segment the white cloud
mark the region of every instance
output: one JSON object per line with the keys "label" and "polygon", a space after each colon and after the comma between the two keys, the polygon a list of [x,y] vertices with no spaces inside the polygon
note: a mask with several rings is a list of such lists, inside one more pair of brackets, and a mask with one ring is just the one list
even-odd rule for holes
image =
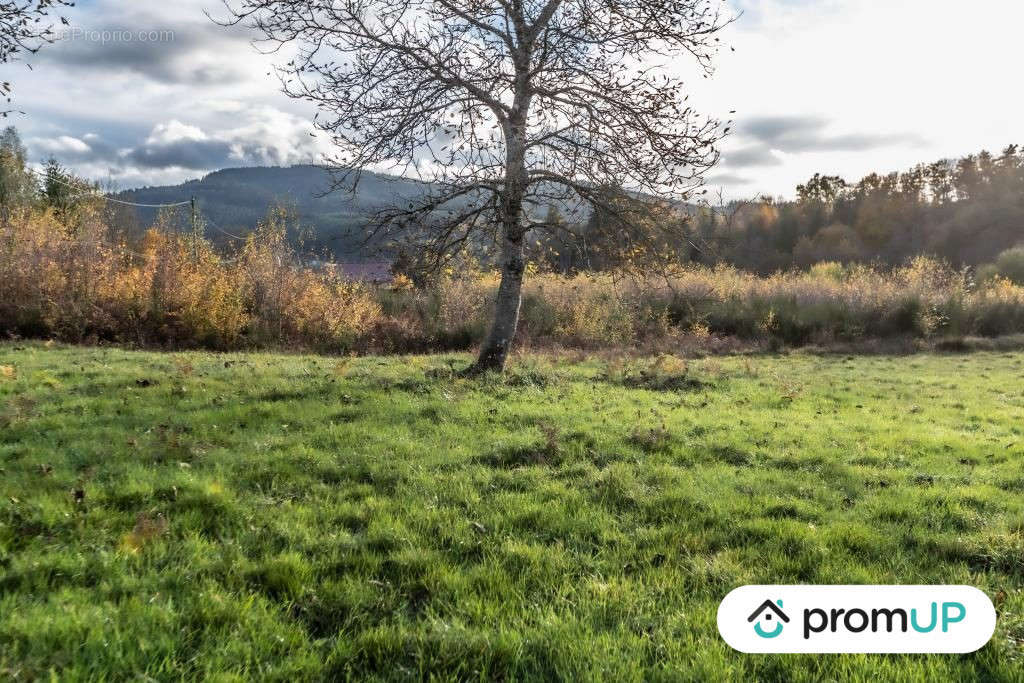
{"label": "white cloud", "polygon": [[311,135],[313,125],[305,118],[266,106],[256,106],[233,116],[234,124],[204,129],[192,123],[174,119],[157,123],[142,142],[122,148],[94,132],[84,136],[90,143],[67,136],[51,138],[32,138],[27,141],[33,154],[54,153],[84,176],[114,179],[122,188],[132,183],[176,182],[217,169],[232,166],[289,165],[318,162],[328,150],[321,139]]}
{"label": "white cloud", "polygon": [[313,135],[313,127],[309,119],[268,106],[258,106],[246,112],[246,122],[225,132],[225,136],[232,141],[238,154],[247,159],[260,160],[256,163],[284,165],[315,162],[331,151],[324,140]]}
{"label": "white cloud", "polygon": [[200,141],[207,140],[208,136],[197,126],[189,125],[174,119],[164,123],[158,123],[145,141],[147,145],[154,145],[167,144],[182,141]]}
{"label": "white cloud", "polygon": [[53,154],[69,153],[78,154],[88,153],[91,149],[89,145],[81,139],[66,135],[61,135],[55,138],[31,138],[25,142],[34,149]]}

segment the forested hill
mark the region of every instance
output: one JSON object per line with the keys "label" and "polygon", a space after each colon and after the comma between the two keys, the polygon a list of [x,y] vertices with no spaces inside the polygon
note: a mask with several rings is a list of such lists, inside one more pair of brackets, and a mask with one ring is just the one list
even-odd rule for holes
{"label": "forested hill", "polygon": [[[682,261],[723,262],[764,274],[830,261],[898,266],[919,255],[938,257],[958,267],[993,264],[1012,250],[1024,259],[1024,147],[1011,145],[996,156],[987,152],[926,164],[884,175],[873,173],[854,183],[837,176],[817,174],[798,188],[795,200],[763,198],[722,207],[670,206],[668,213],[656,208],[654,222],[676,236],[674,244],[664,243]],[[229,168],[177,186],[135,189],[121,194],[120,199],[150,204],[181,202],[195,196],[213,239],[224,241],[223,231],[242,236],[251,230],[274,204],[283,203],[296,208],[301,226],[309,228],[312,238],[306,245],[342,261],[381,260],[378,250],[361,248],[368,217],[378,209],[403,204],[425,191],[423,184],[393,176],[365,174],[355,195],[341,191],[321,196],[330,186],[330,173],[316,166]],[[586,215],[556,204],[552,220],[569,222],[569,216],[590,215],[572,226],[571,235],[585,235],[584,239],[563,241],[560,235],[546,240],[530,258],[554,269],[615,267],[632,248],[615,219],[599,211]],[[156,211],[140,209],[141,224],[152,224]],[[677,225],[680,207],[690,216]]]}
{"label": "forested hill", "polygon": [[[312,248],[328,251],[340,260],[359,260],[371,257],[360,245],[367,219],[373,212],[402,199],[416,196],[423,191],[423,186],[413,181],[386,175],[367,173],[362,176],[356,195],[341,190],[321,197],[331,184],[330,174],[322,168],[310,165],[287,167],[257,167],[225,169],[211,173],[203,178],[172,186],[147,187],[126,191],[116,196],[126,201],[148,204],[174,203],[195,197],[201,212],[209,224],[208,235],[216,241],[224,239],[224,231],[238,235],[247,234],[267,213],[268,209],[276,204],[284,204],[296,210],[300,224],[312,230]],[[149,224],[156,216],[155,210],[139,209],[139,217],[143,224]]]}
{"label": "forested hill", "polygon": [[1010,145],[997,155],[984,151],[957,159],[948,159],[887,174],[872,173],[853,183],[838,176],[818,174],[797,188],[797,201],[760,200],[734,208],[732,212],[700,215],[693,229],[716,258],[759,273],[806,267],[824,261],[875,263],[898,266],[921,254],[941,258],[956,266],[979,266],[1012,256],[1002,254],[1011,249],[1024,255],[1024,146]]}

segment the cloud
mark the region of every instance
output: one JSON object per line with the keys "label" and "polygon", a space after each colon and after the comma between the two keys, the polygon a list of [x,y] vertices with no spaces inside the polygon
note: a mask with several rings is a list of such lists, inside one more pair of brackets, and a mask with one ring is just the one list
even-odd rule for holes
{"label": "cloud", "polygon": [[[58,33],[59,40],[42,51],[34,59],[39,65],[56,67],[64,72],[98,75],[107,80],[141,79],[129,84],[135,87],[154,84],[169,85],[187,84],[197,88],[230,84],[255,77],[251,67],[253,61],[252,32],[242,26],[219,26],[203,13],[208,0],[178,0],[174,3],[126,3],[121,0],[96,0],[88,3],[80,3],[67,28]],[[265,74],[266,68],[256,70],[261,79]]]}
{"label": "cloud", "polygon": [[26,140],[32,156],[55,154],[61,162],[89,168],[91,174],[115,177],[165,177],[170,170],[182,177],[232,166],[287,165],[311,162],[321,157],[325,150],[320,139],[311,136],[312,125],[303,118],[264,105],[237,113],[233,118],[236,125],[212,129],[205,129],[193,123],[173,119],[156,124],[145,137],[125,146],[119,146],[95,133],[89,133],[81,139],[63,135],[50,138],[34,137]]}
{"label": "cloud", "polygon": [[175,142],[146,145],[130,151],[125,158],[130,164],[142,168],[151,169],[178,168],[192,170],[203,170],[216,168],[229,164],[233,156],[233,147],[229,142],[214,140],[183,140]]}
{"label": "cloud", "polygon": [[851,133],[838,135],[829,133],[830,119],[818,116],[759,116],[744,121],[736,127],[739,134],[766,147],[788,153],[839,151],[866,151],[888,146],[901,145],[921,146],[925,143],[919,135],[912,133],[881,133],[877,134]]}
{"label": "cloud", "polygon": [[736,191],[736,188],[756,184],[751,175],[760,175],[758,168],[788,169],[805,156],[822,153],[839,154],[857,154],[890,147],[919,147],[925,143],[920,136],[912,133],[867,133],[833,132],[836,124],[828,117],[817,115],[771,115],[765,114],[741,119],[734,128],[734,133],[723,148],[721,163],[722,172],[708,178],[707,183]]}
{"label": "cloud", "polygon": [[790,151],[845,151],[858,152],[893,146],[903,146],[922,147],[927,144],[923,137],[913,133],[887,133],[873,134],[853,133],[826,137],[818,139],[810,139],[805,141],[802,147],[795,144],[790,146]]}
{"label": "cloud", "polygon": [[748,177],[737,174],[725,172],[713,175],[705,179],[706,184],[714,186],[727,186],[750,185],[756,181]]}
{"label": "cloud", "polygon": [[828,117],[815,115],[761,115],[740,120],[735,127],[734,137],[730,138],[722,153],[721,172],[708,178],[708,184],[725,188],[732,194],[748,192],[751,185],[766,184],[759,169],[770,168],[788,171],[796,162],[820,153],[839,154],[857,154],[890,147],[918,147],[924,144],[920,136],[912,133],[863,133],[833,132],[834,124]]}
{"label": "cloud", "polygon": [[235,115],[236,125],[230,129],[230,137],[235,143],[239,155],[252,165],[286,165],[311,162],[331,151],[325,139],[312,136],[313,128],[311,120],[268,106],[250,108],[243,116]]}
{"label": "cloud", "polygon": [[72,136],[65,135],[61,135],[55,138],[31,138],[25,142],[35,150],[51,154],[61,154],[82,155],[91,152],[89,144],[83,140]]}
{"label": "cloud", "polygon": [[146,139],[146,145],[163,145],[185,141],[205,141],[209,138],[199,127],[183,123],[176,118],[164,123],[158,123]]}
{"label": "cloud", "polygon": [[235,64],[228,56],[250,47],[244,38],[215,26],[200,26],[190,23],[167,28],[134,30],[112,27],[96,27],[69,32],[63,40],[38,55],[37,62],[73,72],[102,73],[106,79],[119,74],[130,75],[163,84],[188,84],[204,86],[230,83],[248,77],[241,64]]}
{"label": "cloud", "polygon": [[30,159],[40,160],[53,157],[63,164],[75,166],[103,160],[115,160],[119,156],[117,147],[95,133],[88,133],[78,137],[67,135],[58,135],[50,137],[37,136],[26,138],[25,143],[28,150]]}
{"label": "cloud", "polygon": [[770,147],[762,145],[751,145],[732,151],[723,151],[722,164],[731,167],[765,167],[782,165],[782,160],[772,152]]}
{"label": "cloud", "polygon": [[148,184],[181,181],[224,166],[283,165],[321,160],[323,143],[310,137],[313,106],[282,96],[278,80],[269,73],[274,62],[288,59],[289,49],[271,56],[261,55],[251,44],[256,35],[248,28],[217,26],[203,12],[213,8],[208,0],[178,0],[174,3],[126,3],[121,0],[87,0],[68,10],[71,25],[57,42],[33,57],[34,69],[18,80],[20,107],[31,114],[17,124],[26,141],[32,161],[37,163],[52,155],[79,174]]}
{"label": "cloud", "polygon": [[816,116],[761,116],[748,119],[739,124],[737,131],[748,137],[756,139],[762,142],[775,142],[797,134],[803,134],[810,130],[819,130],[827,126],[827,119]]}

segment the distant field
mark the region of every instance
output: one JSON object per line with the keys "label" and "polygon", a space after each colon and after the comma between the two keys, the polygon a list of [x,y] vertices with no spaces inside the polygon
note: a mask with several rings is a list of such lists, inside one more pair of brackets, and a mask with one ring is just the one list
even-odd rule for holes
{"label": "distant field", "polygon": [[[312,356],[171,354],[0,344],[0,678],[129,679],[299,680],[344,678],[691,680],[1022,680],[1024,673],[1024,354],[921,355],[908,357],[764,356],[634,362],[520,360],[506,379],[453,379],[468,356],[363,358],[352,361]],[[982,588],[1000,610],[996,637],[981,652],[967,656],[744,656],[731,651],[716,634],[716,606],[732,588],[749,583],[965,583]]]}

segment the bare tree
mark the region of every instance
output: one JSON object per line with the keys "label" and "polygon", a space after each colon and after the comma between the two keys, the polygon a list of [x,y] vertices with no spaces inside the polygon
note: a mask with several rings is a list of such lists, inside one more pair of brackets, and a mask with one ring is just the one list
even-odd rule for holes
{"label": "bare tree", "polygon": [[[56,7],[71,7],[75,4],[70,0],[0,0],[0,63],[8,63],[22,53],[34,54],[45,44],[52,43],[56,38],[52,23],[48,21],[51,13]],[[0,97],[4,97],[9,104],[11,97],[12,85],[7,81],[0,83]],[[11,111],[0,111],[0,116],[6,117]],[[60,22],[67,25],[67,18],[61,17]]]}
{"label": "bare tree", "polygon": [[622,187],[633,195],[682,200],[700,186],[702,174],[718,160],[715,143],[727,129],[691,110],[681,80],[670,73],[680,56],[694,59],[703,78],[710,75],[720,29],[730,22],[719,0],[223,0],[231,13],[228,23],[245,23],[255,28],[271,50],[291,53],[279,69],[286,94],[317,104],[316,127],[328,135],[338,151],[328,163],[336,172],[336,187],[355,188],[365,169],[385,170],[424,180],[423,191],[403,206],[379,215],[376,230],[415,232],[438,261],[465,246],[490,240],[500,252],[501,277],[493,325],[472,371],[503,370],[517,327],[525,266],[524,245],[530,230],[565,231],[567,223],[546,224],[547,207],[558,203],[575,211],[606,202],[604,188]]}

